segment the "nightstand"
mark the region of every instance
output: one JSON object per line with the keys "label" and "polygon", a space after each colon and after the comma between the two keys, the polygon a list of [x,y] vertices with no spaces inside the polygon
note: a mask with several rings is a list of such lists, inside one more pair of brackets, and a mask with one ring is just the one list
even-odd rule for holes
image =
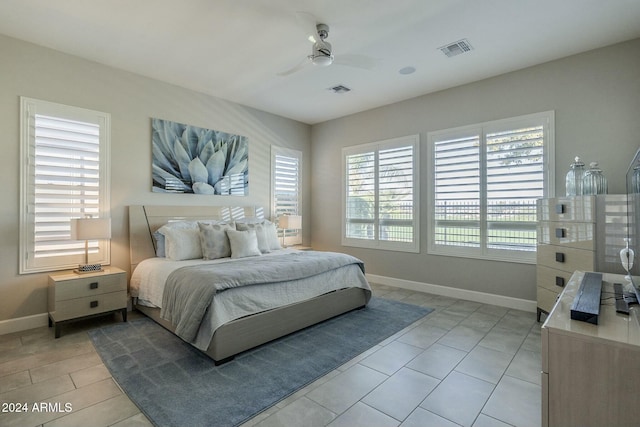
{"label": "nightstand", "polygon": [[126,272],[116,267],[106,266],[102,272],[79,274],[69,272],[55,273],[48,276],[48,297],[49,327],[55,325],[55,338],[60,338],[60,329],[62,324],[88,317],[108,314],[120,311],[125,322],[127,315],[127,283]]}

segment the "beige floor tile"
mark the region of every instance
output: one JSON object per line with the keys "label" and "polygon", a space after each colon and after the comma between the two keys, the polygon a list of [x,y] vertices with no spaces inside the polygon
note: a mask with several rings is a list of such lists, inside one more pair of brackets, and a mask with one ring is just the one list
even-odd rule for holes
{"label": "beige floor tile", "polygon": [[138,412],[137,414],[112,425],[111,427],[153,427],[153,424],[146,418],[144,414]]}
{"label": "beige floor tile", "polygon": [[441,382],[438,386],[419,406],[440,416],[463,426],[471,426],[479,414],[481,410],[491,395],[494,388],[493,384],[454,371]]}
{"label": "beige floor tile", "polygon": [[72,379],[76,387],[82,387],[89,384],[112,377],[110,373],[104,364],[101,362],[100,364],[86,368],[70,373]]}
{"label": "beige floor tile", "polygon": [[362,402],[402,422],[424,399],[438,384],[439,380],[408,368],[402,368],[365,397]]}
{"label": "beige floor tile", "polygon": [[303,397],[293,402],[256,424],[257,427],[303,426],[316,427],[321,427],[325,426],[335,419],[336,415],[332,412],[315,402],[305,397]]}
{"label": "beige floor tile", "polygon": [[35,383],[54,377],[74,372],[83,369],[101,364],[102,362],[99,356],[96,352],[91,352],[72,357],[32,369],[30,371],[33,383]]}
{"label": "beige floor tile", "polygon": [[388,376],[360,364],[357,364],[345,371],[308,393],[306,396],[336,414],[340,414],[361,399],[389,377]]}
{"label": "beige floor tile", "polygon": [[424,350],[423,349],[407,344],[398,341],[394,341],[375,352],[360,362],[360,364],[376,370],[390,376],[408,363]]}
{"label": "beige floor tile", "polygon": [[412,360],[407,366],[411,368],[435,378],[444,379],[457,365],[467,354],[467,352],[450,347],[441,345],[436,343]]}
{"label": "beige floor tile", "polygon": [[338,417],[327,426],[334,427],[369,427],[373,426],[380,427],[394,427],[399,426],[400,422],[391,417],[364,404],[365,403],[358,402]]}
{"label": "beige floor tile", "polygon": [[0,395],[3,393],[23,387],[27,386],[31,384],[31,378],[28,370],[23,371],[8,375],[0,378]]}
{"label": "beige floor tile", "polygon": [[532,383],[508,376],[504,376],[487,402],[486,406],[483,408],[482,413],[509,424],[520,427],[537,427],[541,425],[541,387]]}
{"label": "beige floor tile", "polygon": [[71,413],[47,423],[42,427],[66,427],[107,426],[122,421],[139,413],[139,409],[124,395],[120,395],[87,407],[81,410],[75,410]]}

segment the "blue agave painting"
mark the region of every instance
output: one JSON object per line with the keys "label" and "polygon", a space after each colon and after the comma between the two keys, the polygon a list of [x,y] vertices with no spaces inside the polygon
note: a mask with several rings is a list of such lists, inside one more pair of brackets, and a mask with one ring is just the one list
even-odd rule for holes
{"label": "blue agave painting", "polygon": [[244,196],[248,194],[248,141],[246,137],[153,118],[152,123],[153,175],[153,192],[161,192],[230,195],[239,195]]}

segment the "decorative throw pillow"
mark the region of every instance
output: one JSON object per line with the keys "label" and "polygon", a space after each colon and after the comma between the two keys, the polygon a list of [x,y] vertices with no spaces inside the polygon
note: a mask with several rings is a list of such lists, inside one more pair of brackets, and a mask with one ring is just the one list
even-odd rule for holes
{"label": "decorative throw pillow", "polygon": [[165,239],[165,247],[166,257],[176,261],[183,260],[202,258],[202,250],[200,240],[200,234],[198,229],[175,229],[169,228],[164,231]]}
{"label": "decorative throw pillow", "polygon": [[265,220],[264,224],[266,240],[267,240],[267,244],[270,250],[279,250],[283,248],[281,248],[280,239],[278,238],[276,225],[274,223]]}
{"label": "decorative throw pillow", "polygon": [[231,256],[231,247],[225,230],[233,230],[233,225],[223,223],[217,224],[198,223],[200,234],[200,239],[202,250],[203,258],[207,260],[229,257]]}
{"label": "decorative throw pillow", "polygon": [[197,223],[193,221],[173,221],[169,222],[158,229],[153,235],[156,245],[156,256],[161,257],[165,257],[168,250],[169,243],[165,237],[167,230],[174,229],[197,229]]}
{"label": "decorative throw pillow", "polygon": [[259,250],[263,253],[267,253],[271,251],[270,247],[268,243],[264,225],[261,223],[247,223],[237,222],[236,225],[236,229],[240,231],[255,230],[257,238],[258,246]]}
{"label": "decorative throw pillow", "polygon": [[261,252],[258,247],[257,235],[254,229],[243,231],[228,229],[226,231],[231,247],[231,258],[239,258],[255,256],[260,256]]}

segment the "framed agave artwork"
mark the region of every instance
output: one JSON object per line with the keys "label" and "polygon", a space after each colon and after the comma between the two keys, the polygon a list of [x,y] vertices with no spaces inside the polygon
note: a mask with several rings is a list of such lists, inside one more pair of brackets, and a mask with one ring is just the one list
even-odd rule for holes
{"label": "framed agave artwork", "polygon": [[160,119],[152,118],[152,172],[153,192],[180,193],[248,196],[248,137],[193,126]]}

